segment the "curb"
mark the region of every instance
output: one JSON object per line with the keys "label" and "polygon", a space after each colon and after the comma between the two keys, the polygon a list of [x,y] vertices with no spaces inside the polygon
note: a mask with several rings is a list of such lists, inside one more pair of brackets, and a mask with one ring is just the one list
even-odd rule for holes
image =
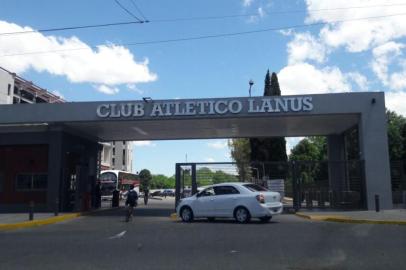
{"label": "curb", "polygon": [[295,215],[306,219],[318,221],[338,222],[342,223],[363,224],[376,224],[397,225],[406,225],[406,221],[383,220],[379,220],[359,219],[353,219],[349,217],[337,215],[336,216],[330,215],[331,216],[325,215],[327,216],[317,215],[309,215],[300,213],[296,213]]}
{"label": "curb", "polygon": [[34,227],[52,224],[72,219],[76,218],[85,214],[86,213],[74,213],[70,214],[66,214],[54,217],[37,220],[20,222],[19,223],[5,224],[0,224],[0,231],[3,230],[12,230],[24,228]]}
{"label": "curb", "polygon": [[173,222],[174,221],[178,220],[178,217],[176,213],[172,213],[170,216],[170,218]]}

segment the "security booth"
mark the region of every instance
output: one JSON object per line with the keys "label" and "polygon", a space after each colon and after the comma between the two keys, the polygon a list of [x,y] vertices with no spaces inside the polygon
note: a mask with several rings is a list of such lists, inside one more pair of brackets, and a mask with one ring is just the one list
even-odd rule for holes
{"label": "security booth", "polygon": [[26,211],[29,204],[34,203],[34,211],[82,211],[90,209],[92,188],[94,188],[97,172],[97,155],[100,148],[98,143],[57,129],[49,130],[49,127],[41,126],[42,131],[38,131],[38,126],[35,132],[15,130],[0,135],[0,170],[2,176],[0,194],[0,212],[13,212]]}
{"label": "security booth", "polygon": [[[1,209],[9,210],[27,203],[21,199],[10,199],[17,190],[16,185],[32,179],[42,178],[43,180],[31,180],[31,186],[42,186],[42,198],[37,200],[47,209],[54,209],[57,203],[61,210],[85,209],[89,206],[88,198],[91,193],[98,172],[99,142],[114,141],[233,138],[266,137],[328,136],[328,161],[319,177],[329,182],[327,191],[334,195],[335,191],[355,190],[354,171],[361,172],[358,184],[359,195],[350,192],[340,196],[360,196],[367,209],[374,209],[375,195],[379,196],[381,209],[392,209],[392,203],[384,92],[349,93],[264,97],[245,97],[177,100],[145,100],[109,102],[77,102],[58,104],[38,104],[0,105],[0,147],[16,147],[31,145],[43,145],[42,153],[47,153],[47,162],[44,154],[33,162],[27,162],[31,157],[27,155],[22,160],[27,166],[35,166],[30,177],[16,179],[16,175],[29,171],[27,167],[19,167],[13,172],[0,167],[0,197]],[[359,144],[358,154],[360,163],[356,166],[350,163],[345,152],[345,134],[356,127]],[[312,190],[307,187],[300,196],[304,198],[321,193],[322,189]],[[313,165],[309,164],[297,164],[292,172],[299,173]],[[35,174],[45,175],[39,171],[45,167],[47,175],[46,193],[44,193],[44,177]],[[11,158],[3,155],[2,162],[11,162]],[[306,181],[301,180],[302,188]],[[320,177],[327,174],[328,178]]]}

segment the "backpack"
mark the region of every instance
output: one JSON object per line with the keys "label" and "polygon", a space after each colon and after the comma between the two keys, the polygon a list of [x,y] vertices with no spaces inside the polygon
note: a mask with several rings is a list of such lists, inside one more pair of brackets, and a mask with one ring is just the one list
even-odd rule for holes
{"label": "backpack", "polygon": [[134,205],[137,203],[138,197],[137,192],[133,190],[132,190],[128,192],[127,197],[127,203],[133,206]]}

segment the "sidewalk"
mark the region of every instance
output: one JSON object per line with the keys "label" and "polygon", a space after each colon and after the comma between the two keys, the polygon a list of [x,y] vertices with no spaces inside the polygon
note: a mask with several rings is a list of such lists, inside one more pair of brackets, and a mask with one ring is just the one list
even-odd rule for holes
{"label": "sidewalk", "polygon": [[322,221],[329,221],[349,223],[358,223],[381,224],[406,225],[406,209],[394,209],[392,210],[381,210],[380,212],[370,211],[327,211],[329,212],[321,211],[300,211],[296,213],[296,215],[305,218],[313,220]]}
{"label": "sidewalk", "polygon": [[82,215],[82,213],[61,213],[57,216],[54,216],[54,213],[34,213],[34,220],[29,221],[28,213],[8,213],[4,214],[0,214],[0,230],[9,230],[25,228],[38,226],[52,224],[63,221],[71,219],[78,217]]}

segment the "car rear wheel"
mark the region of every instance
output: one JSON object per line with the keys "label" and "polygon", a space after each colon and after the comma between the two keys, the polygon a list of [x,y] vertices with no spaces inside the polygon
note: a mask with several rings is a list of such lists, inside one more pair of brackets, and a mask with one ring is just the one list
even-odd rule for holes
{"label": "car rear wheel", "polygon": [[259,218],[261,222],[265,222],[263,223],[269,222],[272,218],[272,216],[264,216],[266,217],[261,217]]}
{"label": "car rear wheel", "polygon": [[182,221],[187,222],[192,222],[193,220],[193,212],[191,208],[186,206],[181,209],[180,214]]}
{"label": "car rear wheel", "polygon": [[247,223],[250,219],[250,214],[248,210],[244,207],[239,207],[235,209],[234,216],[235,220],[239,223]]}

